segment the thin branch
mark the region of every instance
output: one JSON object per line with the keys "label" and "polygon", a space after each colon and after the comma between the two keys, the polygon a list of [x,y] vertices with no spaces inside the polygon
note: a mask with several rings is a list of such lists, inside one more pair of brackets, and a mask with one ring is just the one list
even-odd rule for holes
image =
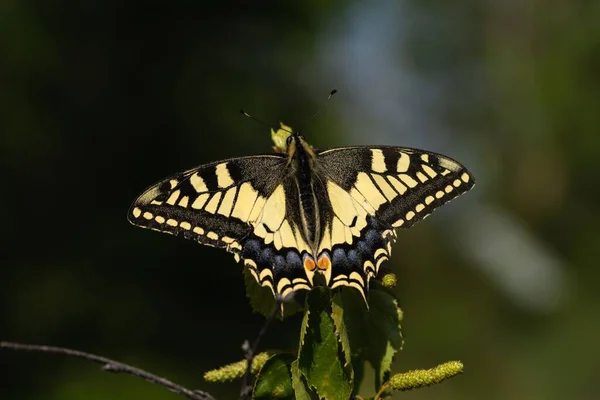
{"label": "thin branch", "polygon": [[275,318],[281,309],[281,306],[284,300],[280,299],[277,295],[275,304],[272,311],[266,320],[252,346],[251,348],[248,340],[245,341],[242,346],[242,350],[244,351],[247,362],[245,374],[242,380],[242,385],[240,393],[240,400],[249,400],[251,397],[253,386],[251,370],[252,364],[261,340],[265,334],[270,324]]}
{"label": "thin branch", "polygon": [[129,374],[145,380],[151,383],[160,385],[177,394],[183,395],[189,399],[196,400],[215,400],[211,395],[205,392],[196,390],[191,390],[168,380],[145,371],[138,368],[96,355],[76,350],[65,348],[51,346],[24,344],[9,342],[0,342],[0,349],[8,349],[20,351],[26,351],[47,353],[60,354],[83,359],[102,365],[102,369],[109,372]]}
{"label": "thin branch", "polygon": [[376,394],[374,398],[374,400],[382,400],[383,398],[384,393],[385,393],[389,386],[389,384],[388,383],[384,383]]}

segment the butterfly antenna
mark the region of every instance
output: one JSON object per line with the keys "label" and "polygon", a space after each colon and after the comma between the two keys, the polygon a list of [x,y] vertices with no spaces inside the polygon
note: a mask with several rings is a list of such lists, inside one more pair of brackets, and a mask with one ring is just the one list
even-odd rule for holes
{"label": "butterfly antenna", "polygon": [[282,127],[277,127],[276,125],[268,123],[256,118],[243,110],[244,109],[240,109],[240,113],[246,117],[252,120],[270,128],[276,130],[282,129],[285,131],[291,133],[289,134],[294,134],[294,132],[292,132]]}
{"label": "butterfly antenna", "polygon": [[328,103],[328,102],[332,97],[334,95],[337,93],[337,89],[333,89],[329,94],[327,98],[324,102],[319,108],[306,122],[303,126],[298,132],[298,134],[299,134],[304,131],[304,130],[308,125],[311,122],[318,116]]}

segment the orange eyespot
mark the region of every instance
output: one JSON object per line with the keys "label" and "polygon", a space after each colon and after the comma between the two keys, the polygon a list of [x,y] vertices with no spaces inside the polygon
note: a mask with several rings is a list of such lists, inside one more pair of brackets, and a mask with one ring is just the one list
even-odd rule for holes
{"label": "orange eyespot", "polygon": [[311,272],[315,270],[316,266],[316,265],[313,258],[305,254],[303,262],[304,266],[305,269]]}
{"label": "orange eyespot", "polygon": [[331,261],[328,254],[324,253],[318,259],[317,264],[319,269],[324,271],[328,270],[331,266]]}

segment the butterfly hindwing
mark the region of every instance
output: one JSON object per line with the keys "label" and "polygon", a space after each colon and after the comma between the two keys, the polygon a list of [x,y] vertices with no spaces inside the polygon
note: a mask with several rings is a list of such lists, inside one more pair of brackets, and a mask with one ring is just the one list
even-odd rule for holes
{"label": "butterfly hindwing", "polygon": [[269,287],[274,293],[284,297],[288,294],[297,290],[304,289],[310,290],[313,285],[312,279],[307,276],[303,264],[303,257],[311,251],[301,231],[301,220],[298,189],[295,179],[287,175],[279,181],[278,186],[267,199],[263,211],[256,220],[251,221],[252,227],[251,231],[241,244],[243,249],[241,255],[250,272],[261,285]]}
{"label": "butterfly hindwing", "polygon": [[329,284],[333,287],[345,285],[366,291],[369,278],[376,275],[382,262],[391,257],[391,245],[396,239],[395,228],[408,228],[428,215],[436,208],[470,189],[474,183],[474,179],[466,169],[456,161],[441,155],[416,149],[383,146],[343,147],[318,151],[319,171],[327,180],[327,192],[333,215],[324,235],[319,251],[330,251],[334,273]]}

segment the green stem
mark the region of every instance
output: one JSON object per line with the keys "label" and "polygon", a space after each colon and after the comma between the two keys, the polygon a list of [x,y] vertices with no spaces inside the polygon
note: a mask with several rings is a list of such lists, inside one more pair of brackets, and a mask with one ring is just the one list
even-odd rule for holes
{"label": "green stem", "polygon": [[384,383],[386,384],[383,384],[377,393],[374,398],[374,400],[382,400],[382,396],[387,388],[388,388],[389,384],[388,383]]}

